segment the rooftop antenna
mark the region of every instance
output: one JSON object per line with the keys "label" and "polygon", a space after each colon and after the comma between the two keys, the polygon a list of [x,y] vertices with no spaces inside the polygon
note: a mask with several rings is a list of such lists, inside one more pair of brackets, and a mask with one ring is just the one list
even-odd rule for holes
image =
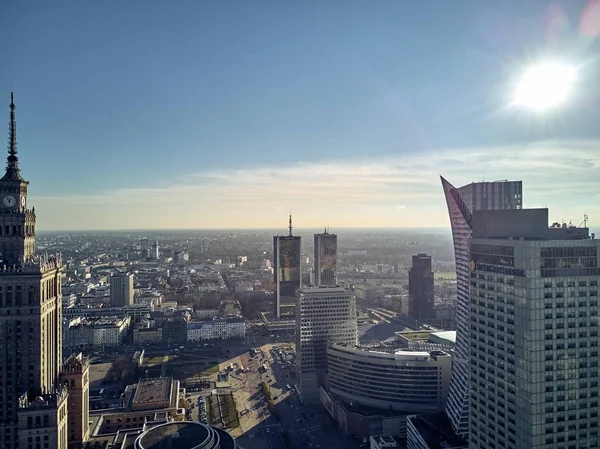
{"label": "rooftop antenna", "polygon": [[581,227],[583,225],[584,228],[587,228],[588,216],[587,214],[584,214],[583,222],[582,223],[579,227]]}
{"label": "rooftop antenna", "polygon": [[289,236],[290,236],[294,235],[292,233],[293,228],[292,223],[292,217],[291,212],[290,210],[289,221]]}

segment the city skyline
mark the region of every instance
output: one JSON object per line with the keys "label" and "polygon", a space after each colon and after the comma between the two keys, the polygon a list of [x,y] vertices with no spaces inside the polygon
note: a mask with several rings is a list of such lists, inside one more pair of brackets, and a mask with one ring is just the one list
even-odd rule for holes
{"label": "city skyline", "polygon": [[[233,2],[235,7],[182,1],[175,5],[47,5],[40,1],[31,9],[17,3],[7,5],[0,24],[11,38],[0,79],[5,104],[15,90],[20,157],[26,167],[25,177],[39,180],[44,189],[32,187],[42,230],[88,229],[207,228],[273,228],[291,208],[300,227],[372,227],[450,226],[437,188],[440,173],[458,185],[481,180],[515,179],[525,182],[526,207],[549,206],[552,220],[580,223],[588,213],[591,226],[600,224],[600,208],[597,204],[600,132],[595,125],[600,118],[597,51],[599,30],[588,1],[486,4],[463,0],[438,15],[432,12],[445,6],[394,2],[368,4],[360,2],[328,3]],[[572,97],[561,109],[542,114],[510,108],[512,85],[524,67],[542,57],[566,59],[580,70]]]}

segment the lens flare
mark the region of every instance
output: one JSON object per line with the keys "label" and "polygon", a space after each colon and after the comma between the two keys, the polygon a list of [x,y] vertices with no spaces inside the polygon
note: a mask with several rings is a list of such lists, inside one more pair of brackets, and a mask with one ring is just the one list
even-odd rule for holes
{"label": "lens flare", "polygon": [[575,80],[576,72],[574,68],[568,65],[549,62],[536,65],[525,71],[520,81],[517,85],[515,93],[515,104],[538,111],[542,111],[554,108],[565,102],[568,98]]}

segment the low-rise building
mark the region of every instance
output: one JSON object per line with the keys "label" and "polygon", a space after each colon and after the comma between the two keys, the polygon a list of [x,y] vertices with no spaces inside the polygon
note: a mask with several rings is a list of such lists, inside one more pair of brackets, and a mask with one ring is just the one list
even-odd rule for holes
{"label": "low-rise building", "polygon": [[158,327],[152,327],[154,328],[146,327],[142,327],[134,329],[133,334],[133,338],[134,344],[138,345],[150,343],[151,344],[157,344],[163,342],[163,335],[162,328]]}
{"label": "low-rise building", "polygon": [[207,321],[191,322],[188,325],[188,329],[187,333],[188,337],[188,341],[199,341],[219,339],[245,338],[246,332],[246,326],[243,317],[239,316],[229,317],[221,319],[215,319]]}
{"label": "low-rise building", "polygon": [[63,343],[66,348],[77,349],[102,348],[105,346],[116,346],[122,344],[131,323],[131,316],[113,316],[111,317],[91,317],[79,319],[75,322],[71,321],[68,328],[64,333],[66,341]]}

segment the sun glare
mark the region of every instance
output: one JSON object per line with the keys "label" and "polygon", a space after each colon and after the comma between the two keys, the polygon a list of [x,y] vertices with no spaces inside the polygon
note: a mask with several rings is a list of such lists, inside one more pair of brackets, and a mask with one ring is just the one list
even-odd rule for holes
{"label": "sun glare", "polygon": [[547,62],[534,66],[525,71],[516,88],[515,97],[516,104],[533,110],[542,111],[554,108],[563,103],[569,96],[575,77],[575,68],[564,64]]}

